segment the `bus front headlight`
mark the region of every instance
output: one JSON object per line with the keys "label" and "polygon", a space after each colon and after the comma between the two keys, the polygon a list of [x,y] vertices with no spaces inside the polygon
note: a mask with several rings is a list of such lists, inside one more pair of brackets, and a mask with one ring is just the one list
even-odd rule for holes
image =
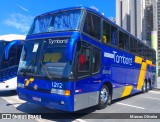
{"label": "bus front headlight", "polygon": [[17,87],[22,88],[24,88],[24,84],[23,83],[19,83],[18,82]]}
{"label": "bus front headlight", "polygon": [[56,94],[67,96],[70,96],[70,90],[66,90],[56,89],[52,88],[51,91],[51,93]]}

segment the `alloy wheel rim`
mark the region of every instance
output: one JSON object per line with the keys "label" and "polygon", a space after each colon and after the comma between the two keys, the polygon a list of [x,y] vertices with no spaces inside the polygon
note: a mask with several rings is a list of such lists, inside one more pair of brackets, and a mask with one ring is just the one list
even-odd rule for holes
{"label": "alloy wheel rim", "polygon": [[101,91],[101,96],[100,94],[101,100],[102,103],[106,103],[108,98],[108,93],[106,89],[104,87]]}

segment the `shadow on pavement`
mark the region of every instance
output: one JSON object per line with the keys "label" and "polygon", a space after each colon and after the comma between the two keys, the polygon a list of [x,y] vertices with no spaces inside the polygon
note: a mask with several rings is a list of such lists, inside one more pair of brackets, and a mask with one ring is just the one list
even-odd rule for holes
{"label": "shadow on pavement", "polygon": [[0,97],[10,96],[17,95],[17,94],[16,90],[11,90],[9,91],[0,91]]}
{"label": "shadow on pavement", "polygon": [[76,119],[83,118],[81,117],[87,116],[92,113],[96,111],[96,107],[92,107],[78,111],[74,112],[68,112],[60,111],[55,109],[53,110],[45,107],[39,106],[39,105],[27,102],[25,103],[24,103],[18,106],[17,109],[18,110],[22,112],[23,113],[34,115],[42,115],[40,116],[44,119],[55,121],[62,121],[64,122],[64,120],[68,122],[68,121],[72,121]]}
{"label": "shadow on pavement", "polygon": [[[96,117],[94,117],[98,111],[96,113],[96,110],[97,110],[95,106],[93,107],[88,108],[74,112],[67,112],[61,111],[54,109],[54,110],[44,107],[43,107],[39,105],[28,102],[26,102],[21,104],[16,108],[16,109],[23,113],[34,115],[42,115],[40,116],[44,119],[55,121],[61,121],[59,122],[64,121],[62,122],[66,121],[69,122],[67,121],[72,121],[78,119],[82,119],[89,118],[91,119]],[[122,100],[129,99],[127,98],[133,97],[137,95],[142,94],[141,92],[139,93],[137,93],[133,95],[130,95],[130,96],[119,99],[117,99],[113,101],[112,100],[112,104],[113,104]],[[98,117],[99,116],[108,116],[109,118],[109,115],[103,113],[99,113]]]}

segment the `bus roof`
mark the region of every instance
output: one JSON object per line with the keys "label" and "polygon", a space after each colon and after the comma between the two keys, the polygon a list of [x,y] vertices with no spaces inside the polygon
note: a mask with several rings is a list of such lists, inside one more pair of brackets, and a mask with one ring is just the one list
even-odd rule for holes
{"label": "bus roof", "polygon": [[103,15],[99,12],[92,8],[87,7],[83,6],[77,6],[75,7],[71,7],[59,9],[53,11],[47,12],[43,14],[37,16],[37,17],[42,16],[49,14],[55,13],[60,11],[64,11],[76,9],[83,9],[91,12],[96,14],[109,22],[116,27],[120,29],[131,36],[145,45],[150,48],[154,50],[156,49],[154,49],[150,46],[145,43],[141,40],[129,32],[118,25]]}
{"label": "bus roof", "polygon": [[25,40],[26,36],[25,35],[13,34],[10,34],[6,35],[2,35],[0,36],[0,40],[7,41],[20,40]]}

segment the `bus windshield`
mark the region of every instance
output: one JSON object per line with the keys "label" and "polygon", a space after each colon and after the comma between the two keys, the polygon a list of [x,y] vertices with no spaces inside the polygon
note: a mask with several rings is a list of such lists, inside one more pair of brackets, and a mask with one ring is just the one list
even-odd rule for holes
{"label": "bus windshield", "polygon": [[67,48],[63,47],[46,47],[44,51],[43,58],[41,62],[41,69],[40,71],[42,75],[46,75],[46,71],[48,71],[48,74],[51,76],[56,77],[54,76],[61,78],[62,76],[67,63],[65,56],[65,49]]}
{"label": "bus windshield", "polygon": [[[65,76],[65,69],[71,67],[70,62],[69,64],[66,58],[66,45],[52,44],[51,45],[47,39],[44,41],[31,41],[25,42],[21,57],[19,67],[19,72],[24,73],[26,73],[30,75],[46,77],[51,78],[58,78],[67,77],[69,76]],[[69,70],[66,71],[69,72]]]}
{"label": "bus windshield", "polygon": [[49,32],[64,31],[74,30],[78,30],[79,29],[81,20],[82,20],[83,12],[82,10],[69,10],[67,11],[60,11],[56,13],[51,13],[44,15],[36,17],[32,26],[29,32],[29,34],[33,34]]}

